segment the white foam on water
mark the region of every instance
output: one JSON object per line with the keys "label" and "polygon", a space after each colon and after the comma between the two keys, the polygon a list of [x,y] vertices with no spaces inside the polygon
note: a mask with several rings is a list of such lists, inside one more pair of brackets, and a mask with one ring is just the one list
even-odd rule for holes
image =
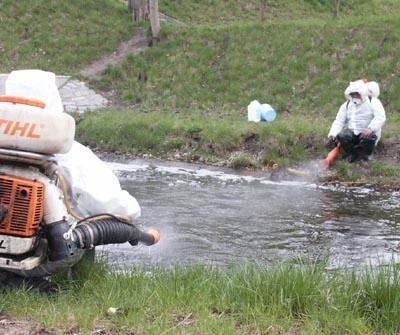
{"label": "white foam on water", "polygon": [[317,184],[303,181],[275,181],[271,180],[267,177],[258,177],[246,175],[245,176],[236,174],[228,173],[222,171],[205,169],[203,168],[195,169],[157,165],[146,164],[140,165],[130,163],[126,164],[125,163],[107,162],[106,163],[115,173],[122,172],[153,171],[159,173],[190,176],[194,178],[214,178],[223,182],[258,182],[269,185],[286,186],[297,186],[317,188]]}

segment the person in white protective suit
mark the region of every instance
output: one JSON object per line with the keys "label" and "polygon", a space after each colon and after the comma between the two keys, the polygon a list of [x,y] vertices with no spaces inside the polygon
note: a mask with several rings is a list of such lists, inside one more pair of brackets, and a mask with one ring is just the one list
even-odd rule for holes
{"label": "person in white protective suit", "polygon": [[358,80],[353,82],[350,82],[344,93],[346,100],[340,107],[335,120],[332,125],[328,134],[329,143],[340,146],[342,153],[344,159],[351,163],[358,159],[364,160],[370,162],[373,158],[373,151],[381,136],[382,128],[386,120],[385,110],[381,102],[378,98],[380,92],[379,85],[375,82],[365,82],[365,80]]}
{"label": "person in white protective suit", "polygon": [[[61,173],[69,186],[72,200],[73,209],[84,216],[106,213],[128,217],[131,221],[137,218],[141,215],[141,210],[137,200],[126,191],[122,190],[118,179],[114,172],[88,148],[79,143],[74,141],[70,150],[64,154],[55,154],[54,156],[60,168]],[[64,112],[61,98],[56,83],[54,73],[40,70],[22,70],[11,72],[6,80],[5,89],[5,94],[25,97],[40,100],[46,104],[45,109],[49,110],[55,113],[60,113]]]}

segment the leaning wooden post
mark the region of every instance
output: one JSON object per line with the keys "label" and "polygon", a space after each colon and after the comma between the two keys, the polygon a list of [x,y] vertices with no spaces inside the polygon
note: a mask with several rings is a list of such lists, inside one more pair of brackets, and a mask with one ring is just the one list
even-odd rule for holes
{"label": "leaning wooden post", "polygon": [[158,0],[149,0],[150,18],[151,27],[152,31],[152,44],[154,45],[159,39],[160,28],[160,24],[158,8]]}
{"label": "leaning wooden post", "polygon": [[335,3],[335,10],[333,16],[335,18],[339,16],[339,12],[340,0],[336,0]]}

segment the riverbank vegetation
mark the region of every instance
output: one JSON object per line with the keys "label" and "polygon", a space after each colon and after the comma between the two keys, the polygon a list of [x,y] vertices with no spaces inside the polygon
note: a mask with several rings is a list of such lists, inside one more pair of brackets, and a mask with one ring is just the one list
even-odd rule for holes
{"label": "riverbank vegetation", "polygon": [[[160,41],[137,55],[129,54],[121,64],[108,66],[99,78],[82,78],[80,70],[133,36],[139,27],[129,16],[125,2],[117,0],[21,1],[5,0],[0,11],[0,66],[2,73],[24,68],[38,68],[81,78],[107,97],[111,103],[109,109],[73,115],[77,122],[77,139],[95,149],[120,155],[142,156],[214,164],[236,168],[266,169],[294,167],[326,156],[328,150],[325,146],[326,134],[343,98],[343,92],[349,81],[364,77],[380,82],[382,101],[387,111],[387,123],[373,163],[367,166],[351,165],[336,158],[329,179],[388,184],[400,187],[399,151],[400,65],[398,58],[400,46],[399,0],[356,0],[341,2],[339,15],[333,19],[333,1],[311,0],[267,1],[266,21],[260,21],[259,1],[182,1],[159,0],[160,11],[182,23],[162,23]],[[38,331],[71,334],[323,334],[399,334],[399,279],[396,265],[346,272],[326,272],[323,264],[303,265],[288,264],[261,268],[247,267],[223,270],[199,266],[169,269],[136,269],[130,273],[111,272],[98,264],[72,282],[54,277],[61,290],[58,294],[47,296],[28,289],[0,293],[0,326],[5,325],[9,317],[18,316],[20,327],[24,317]],[[271,104],[278,112],[274,122],[248,123],[246,106],[254,100]]]}
{"label": "riverbank vegetation", "polygon": [[[311,160],[324,158],[329,150],[325,147],[326,135],[340,105],[344,101],[343,92],[349,81],[365,77],[380,83],[381,99],[387,111],[387,121],[371,168],[363,169],[357,164],[351,165],[337,159],[332,170],[336,175],[331,179],[389,184],[399,187],[399,113],[399,66],[398,57],[400,46],[398,13],[400,5],[398,1],[357,0],[341,2],[337,16],[332,2],[319,0],[286,1],[267,1],[266,20],[260,21],[260,1],[237,2],[233,0],[200,2],[183,1],[159,1],[160,11],[176,20],[171,23],[163,20],[160,41],[139,54],[129,53],[120,65],[110,65],[97,78],[83,78],[110,100],[110,109],[77,115],[77,139],[95,149],[119,154],[206,163],[238,168],[262,169],[298,167]],[[84,5],[75,0],[66,6],[57,2],[35,1],[6,2],[0,15],[5,28],[0,33],[5,56],[0,60],[3,71],[19,68],[34,67],[79,77],[79,70],[113,49],[121,42],[134,36],[138,26],[130,17],[123,1],[86,1]],[[274,122],[248,123],[247,106],[252,100],[268,103],[278,112]]]}
{"label": "riverbank vegetation", "polygon": [[24,320],[35,320],[34,324],[28,323],[33,335],[45,329],[47,334],[247,334],[397,334],[400,330],[399,320],[400,314],[400,280],[397,264],[353,270],[334,270],[326,272],[324,262],[311,264],[283,264],[260,268],[254,265],[222,269],[198,265],[165,269],[151,269],[139,268],[129,272],[109,272],[104,266],[92,265],[80,274],[80,280],[66,281],[60,276],[55,279],[61,290],[59,294],[49,295],[27,290],[11,291],[0,295],[0,310],[5,320],[4,313],[24,316]]}

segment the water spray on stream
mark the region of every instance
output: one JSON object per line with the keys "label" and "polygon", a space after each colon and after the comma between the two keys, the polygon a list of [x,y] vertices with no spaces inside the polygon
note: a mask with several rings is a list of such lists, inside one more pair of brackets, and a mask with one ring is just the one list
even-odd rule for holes
{"label": "water spray on stream", "polygon": [[337,146],[331,150],[328,154],[325,159],[318,161],[314,161],[310,162],[305,165],[300,169],[298,169],[288,168],[287,171],[289,174],[306,177],[307,176],[318,176],[325,172],[325,171],[333,162],[335,158],[336,158],[340,151],[340,148],[341,147]]}

